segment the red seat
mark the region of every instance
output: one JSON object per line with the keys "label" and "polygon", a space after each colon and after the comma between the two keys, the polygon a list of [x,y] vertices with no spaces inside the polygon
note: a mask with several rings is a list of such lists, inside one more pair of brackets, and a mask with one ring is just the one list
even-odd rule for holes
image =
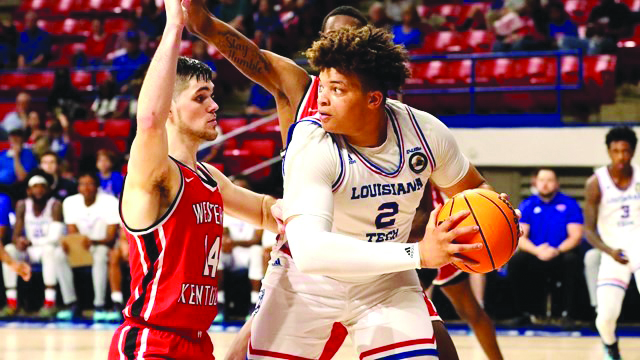
{"label": "red seat", "polygon": [[27,78],[27,82],[25,88],[30,90],[47,89],[51,89],[53,86],[55,75],[53,71],[46,71],[48,72],[34,73],[28,74]]}
{"label": "red seat", "polygon": [[111,1],[109,0],[89,0],[88,3],[88,7],[90,10],[99,11],[109,11],[111,8]]}
{"label": "red seat", "polygon": [[507,58],[500,58],[496,59],[477,60],[476,65],[476,84],[480,84],[485,86],[492,85],[504,85],[509,82],[510,79],[513,79],[514,75],[513,59]]}
{"label": "red seat", "polygon": [[104,127],[104,131],[106,136],[111,137],[128,137],[129,135],[131,125],[129,119],[110,119],[105,122]]}
{"label": "red seat", "polygon": [[98,85],[111,78],[112,76],[110,72],[106,70],[101,70],[96,73],[96,82]]}
{"label": "red seat", "polygon": [[465,32],[463,36],[464,38],[463,42],[466,46],[468,50],[475,53],[482,52],[491,52],[493,44],[495,40],[495,36],[492,31],[478,30],[471,30],[466,32]]}
{"label": "red seat", "polygon": [[265,139],[260,140],[254,139],[256,140],[245,140],[243,143],[242,148],[250,151],[251,154],[256,155],[260,157],[268,159],[274,156],[276,148],[276,144],[273,140]]}
{"label": "red seat", "polygon": [[0,151],[7,150],[10,148],[10,143],[7,141],[0,141]]}
{"label": "red seat", "polygon": [[428,34],[425,38],[423,46],[418,52],[423,53],[444,53],[459,52],[463,50],[463,44],[462,39],[459,33],[451,31],[441,31]]}
{"label": "red seat", "polygon": [[71,145],[72,145],[73,152],[74,156],[78,159],[82,158],[82,142],[80,141],[72,141]]}
{"label": "red seat", "polygon": [[82,20],[67,18],[63,24],[63,29],[62,29],[65,34],[72,34],[83,35],[88,36],[91,30],[91,22],[87,20]]}
{"label": "red seat", "polygon": [[0,76],[0,89],[5,90],[12,89],[16,89],[23,88],[27,81],[27,75],[24,73],[7,73]]}
{"label": "red seat", "polygon": [[115,6],[115,10],[118,11],[128,11],[130,12],[141,6],[141,1],[139,0],[115,0],[113,4]]}
{"label": "red seat", "polygon": [[221,172],[224,173],[224,164],[222,163],[208,163],[213,166]]}
{"label": "red seat", "polygon": [[[225,150],[223,154],[224,167],[228,175],[235,175],[239,174],[243,171],[264,161],[264,159],[252,154],[249,150],[243,149],[235,149],[233,150]],[[251,180],[258,181],[270,174],[270,167],[254,172],[250,176]]]}
{"label": "red seat", "polygon": [[462,10],[462,6],[455,4],[443,4],[435,7],[433,13],[441,16],[445,18],[448,22],[452,23],[456,23],[460,17]]}
{"label": "red seat", "polygon": [[4,119],[5,115],[16,110],[15,103],[9,102],[4,102],[0,103],[0,119]]}
{"label": "red seat", "polygon": [[579,63],[580,59],[576,56],[562,56],[561,71],[562,84],[577,84],[579,80]]}
{"label": "red seat", "polygon": [[77,89],[85,91],[89,91],[93,89],[93,85],[92,74],[91,72],[80,70],[71,72],[71,79],[72,83]]}
{"label": "red seat", "polygon": [[96,136],[99,131],[100,126],[97,120],[86,120],[82,121],[75,121],[73,124],[73,129],[78,135],[85,136]]}
{"label": "red seat", "polygon": [[56,21],[38,20],[38,27],[49,33],[54,35],[58,35],[63,33],[63,21]]}
{"label": "red seat", "polygon": [[117,139],[113,141],[116,147],[120,153],[125,153],[127,149],[127,143],[125,140],[121,139]]}
{"label": "red seat", "polygon": [[218,123],[222,130],[224,134],[226,134],[235,129],[239,127],[243,126],[247,124],[247,119],[245,118],[228,118],[224,119],[218,119]]}
{"label": "red seat", "polygon": [[192,42],[187,40],[182,40],[180,46],[180,55],[185,56],[191,56],[192,54],[192,48],[193,44]]}
{"label": "red seat", "polygon": [[56,6],[53,7],[53,11],[56,13],[62,14],[66,14],[70,13],[73,8],[74,10],[74,6],[76,1],[74,0],[59,0]]}
{"label": "red seat", "polygon": [[32,0],[24,2],[27,3],[20,7],[21,10],[26,12],[29,11],[39,11],[37,12],[51,10],[56,6],[57,0]]}
{"label": "red seat", "polygon": [[128,27],[127,20],[123,18],[114,18],[110,19],[105,20],[105,32],[108,33],[119,33],[127,30]]}

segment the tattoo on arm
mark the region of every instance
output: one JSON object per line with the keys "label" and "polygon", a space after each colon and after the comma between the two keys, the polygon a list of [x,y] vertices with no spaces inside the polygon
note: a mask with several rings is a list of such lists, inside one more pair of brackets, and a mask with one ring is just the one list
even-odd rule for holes
{"label": "tattoo on arm", "polygon": [[240,34],[234,31],[224,30],[219,35],[225,40],[222,42],[216,42],[219,46],[220,51],[228,57],[233,64],[250,77],[265,74],[271,71],[271,65],[259,48],[245,38]]}

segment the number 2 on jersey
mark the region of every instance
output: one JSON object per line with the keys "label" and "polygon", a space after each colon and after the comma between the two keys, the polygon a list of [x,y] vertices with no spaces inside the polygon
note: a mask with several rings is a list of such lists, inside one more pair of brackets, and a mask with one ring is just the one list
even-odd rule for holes
{"label": "number 2 on jersey", "polygon": [[[218,263],[219,261],[220,237],[217,237],[213,245],[210,249],[205,261],[204,267],[203,276],[210,276],[214,279],[216,276]],[[205,252],[208,246],[208,236],[205,236]],[[211,266],[211,271],[209,270]]]}
{"label": "number 2 on jersey", "polygon": [[381,213],[376,217],[375,222],[376,228],[380,229],[384,228],[395,225],[395,220],[393,217],[398,214],[399,210],[398,203],[394,202],[383,203],[383,204],[379,206],[378,210]]}

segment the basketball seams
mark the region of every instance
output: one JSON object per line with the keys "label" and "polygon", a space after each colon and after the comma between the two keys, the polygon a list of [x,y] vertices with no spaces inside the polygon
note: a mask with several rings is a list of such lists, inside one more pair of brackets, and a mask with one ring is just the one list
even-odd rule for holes
{"label": "basketball seams", "polygon": [[517,244],[511,224],[508,217],[507,216],[499,204],[498,204],[488,197],[483,194],[479,192],[478,191],[478,195],[479,195],[486,199],[495,205],[500,211],[509,225],[509,229],[511,234],[511,244],[512,244],[511,249],[511,253],[512,255],[515,250],[515,246],[517,246]]}
{"label": "basketball seams", "polygon": [[495,269],[495,263],[487,242],[482,229],[475,214],[473,209],[466,196],[466,195],[462,194],[463,197],[467,205],[470,212],[479,228],[479,232],[483,241],[486,250],[490,260],[491,261],[492,269]]}

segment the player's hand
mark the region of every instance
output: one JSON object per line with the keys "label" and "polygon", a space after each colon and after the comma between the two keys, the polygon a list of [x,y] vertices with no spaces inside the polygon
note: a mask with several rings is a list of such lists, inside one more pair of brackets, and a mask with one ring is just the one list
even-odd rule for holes
{"label": "player's hand", "polygon": [[[500,199],[506,202],[509,206],[514,212],[518,220],[518,221],[521,219],[522,215],[521,211],[518,209],[513,207],[510,202],[510,197],[508,194],[504,193],[500,193],[499,196]],[[519,222],[518,222],[518,238],[520,238],[524,233],[524,232]]]}
{"label": "player's hand", "polygon": [[182,6],[186,3],[188,4],[189,0],[164,0],[166,15],[167,21],[167,25],[171,24],[176,25],[184,25],[185,23]]}
{"label": "player's hand", "polygon": [[11,266],[12,270],[18,274],[25,282],[29,281],[31,277],[31,269],[30,265],[24,262],[14,262]]}
{"label": "player's hand", "polygon": [[30,241],[28,241],[24,236],[20,236],[17,238],[16,245],[17,250],[21,251],[25,251],[30,245]]}
{"label": "player's hand", "polygon": [[65,254],[68,254],[69,252],[69,248],[68,243],[64,242],[61,242],[60,244],[62,249]]}
{"label": "player's hand", "polygon": [[461,211],[451,216],[440,224],[436,224],[437,216],[443,205],[438,205],[431,213],[426,229],[425,235],[418,245],[420,253],[421,267],[426,268],[437,268],[452,262],[462,262],[471,265],[477,264],[477,262],[468,258],[461,254],[463,252],[480,250],[483,244],[456,244],[452,242],[457,238],[461,236],[478,232],[479,228],[475,226],[457,227],[464,219],[470,215],[470,211]]}
{"label": "player's hand", "polygon": [[207,31],[207,27],[212,25],[212,19],[214,16],[208,9],[206,0],[183,0],[182,5],[183,12],[184,14],[185,24],[189,32],[197,35],[201,35]]}
{"label": "player's hand", "polygon": [[621,264],[626,265],[629,261],[624,252],[622,249],[615,249],[608,253],[614,260]]}
{"label": "player's hand", "polygon": [[273,216],[277,223],[278,229],[278,233],[280,234],[284,234],[285,232],[285,227],[283,217],[283,203],[282,199],[278,199],[275,204],[271,207],[271,212]]}

